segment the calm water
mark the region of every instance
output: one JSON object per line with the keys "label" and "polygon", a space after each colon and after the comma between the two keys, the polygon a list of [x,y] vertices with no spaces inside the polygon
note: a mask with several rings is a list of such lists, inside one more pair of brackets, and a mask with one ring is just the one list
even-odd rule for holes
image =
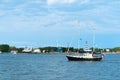
{"label": "calm water", "polygon": [[0,54],[0,80],[120,80],[120,54],[109,54],[105,55],[104,59],[102,61],[98,62],[80,62],[68,61],[65,56],[65,54],[16,54],[18,55],[10,54]]}

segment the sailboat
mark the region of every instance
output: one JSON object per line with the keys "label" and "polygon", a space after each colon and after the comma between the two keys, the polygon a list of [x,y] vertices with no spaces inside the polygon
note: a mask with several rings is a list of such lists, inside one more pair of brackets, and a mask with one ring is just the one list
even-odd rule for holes
{"label": "sailboat", "polygon": [[93,55],[97,53],[96,51],[95,53],[95,47],[94,49],[95,45],[94,43],[95,39],[95,35],[93,38],[93,50],[92,51],[88,49],[88,44],[86,40],[86,49],[84,53],[81,53],[77,52],[77,55],[66,55],[66,56],[69,61],[101,61],[103,57],[103,56],[102,52],[99,52],[99,56]]}
{"label": "sailboat", "polygon": [[69,61],[101,61],[103,57],[102,55],[100,56],[93,56],[93,53],[85,53],[81,56],[79,55],[73,56],[74,55],[69,55],[65,56],[67,57]]}
{"label": "sailboat", "polygon": [[[101,61],[103,57],[103,55],[100,51],[99,53],[91,51],[91,50],[86,49],[84,53],[77,53],[77,55],[68,55],[66,56],[69,61]],[[93,54],[100,54],[98,56]],[[87,42],[86,41],[86,43],[87,43]]]}

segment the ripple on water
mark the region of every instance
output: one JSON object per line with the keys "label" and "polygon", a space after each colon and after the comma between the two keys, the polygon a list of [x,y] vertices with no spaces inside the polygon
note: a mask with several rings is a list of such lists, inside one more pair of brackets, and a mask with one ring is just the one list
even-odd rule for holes
{"label": "ripple on water", "polygon": [[0,54],[0,80],[119,80],[120,78],[119,73],[120,75],[120,59],[119,61],[120,55],[106,55],[102,61],[98,62],[92,62],[86,61],[88,62],[82,62],[68,61],[66,58],[65,54],[44,54],[33,54],[29,55],[25,54],[16,55],[6,54]]}

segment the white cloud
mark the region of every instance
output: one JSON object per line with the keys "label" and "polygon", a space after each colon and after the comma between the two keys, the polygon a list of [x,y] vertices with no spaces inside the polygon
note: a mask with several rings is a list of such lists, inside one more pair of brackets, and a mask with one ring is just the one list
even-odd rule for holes
{"label": "white cloud", "polygon": [[12,0],[2,0],[2,2],[7,3],[14,1]]}
{"label": "white cloud", "polygon": [[35,1],[31,1],[30,3],[34,3],[39,4],[43,3],[43,1],[39,0],[33,0]]}
{"label": "white cloud", "polygon": [[49,5],[56,4],[70,4],[75,2],[77,0],[47,0],[47,4]]}
{"label": "white cloud", "polygon": [[58,4],[71,4],[77,2],[81,4],[85,4],[89,2],[91,0],[47,0],[47,4],[49,5]]}
{"label": "white cloud", "polygon": [[81,5],[82,4],[85,4],[91,1],[89,0],[80,0]]}
{"label": "white cloud", "polygon": [[[31,30],[30,31],[34,30],[35,32],[38,28],[40,29],[42,29],[38,27],[40,26],[44,26],[48,27],[48,26],[52,27],[50,26],[55,26],[61,28],[61,25],[63,29],[66,29],[64,28],[63,27],[65,26],[69,26],[72,25],[72,19],[74,20],[79,18],[82,20],[83,20],[80,25],[85,26],[81,28],[85,28],[83,29],[88,28],[89,24],[96,24],[93,26],[104,26],[103,22],[104,20],[104,23],[112,23],[112,25],[114,21],[114,24],[118,24],[119,26],[119,20],[116,20],[116,17],[113,21],[113,19],[110,19],[110,12],[116,12],[112,10],[112,8],[109,9],[109,5],[108,7],[102,6],[104,7],[96,7],[92,9],[91,8],[88,10],[84,9],[84,11],[77,12],[73,12],[71,13],[66,11],[66,12],[61,13],[61,11],[57,10],[56,11],[56,12],[53,10],[51,10],[51,13],[47,13],[47,15],[43,16],[38,15],[36,19],[36,16],[34,19],[34,16],[37,12],[42,14],[46,14],[41,12],[44,8],[41,8],[41,10],[39,6],[39,10],[38,7],[39,5],[36,7],[33,5],[31,4],[35,4],[39,3],[42,4],[42,1],[36,0],[35,1],[31,0],[29,3],[27,0],[27,2],[20,4],[16,6],[15,7],[13,11],[12,9],[9,13],[10,16],[11,14],[16,17],[16,19],[12,19],[15,17],[11,17],[9,16],[7,17],[11,19],[9,19],[10,21],[7,19],[6,19],[8,22],[7,22],[9,25],[6,24],[6,22],[4,19],[5,23],[4,22],[3,26],[7,26],[12,25],[11,27],[14,27],[11,29],[15,29],[20,30],[23,28],[21,27],[25,28],[29,28],[29,25]],[[50,4],[63,4],[79,2],[82,4],[88,3],[91,1],[89,0],[47,0],[47,3]],[[101,20],[103,25],[99,25],[101,24],[101,22],[97,22],[97,20]],[[0,15],[2,15],[6,14],[0,11]],[[25,15],[30,15],[29,17],[31,18],[25,17],[23,16],[27,16]],[[20,16],[15,16],[15,14],[20,14]],[[45,7],[47,5],[42,6],[40,5],[41,7]],[[21,21],[25,19],[26,19],[25,21]],[[71,20],[70,22],[66,20]],[[62,8],[58,8],[56,9],[61,9]],[[18,19],[22,18],[21,19],[21,20]],[[3,27],[2,31],[4,29]],[[105,15],[100,15],[103,14]],[[107,24],[106,27],[108,26]],[[99,28],[102,29],[104,28]],[[38,9],[36,10],[34,9]],[[109,11],[109,15],[108,13]],[[105,20],[104,18],[105,16]],[[91,19],[91,23],[90,21]],[[60,20],[60,24],[59,22]],[[115,15],[114,16],[115,18]],[[24,17],[21,17],[22,16]],[[76,17],[77,15],[77,18]],[[107,32],[107,29],[106,30]]]}

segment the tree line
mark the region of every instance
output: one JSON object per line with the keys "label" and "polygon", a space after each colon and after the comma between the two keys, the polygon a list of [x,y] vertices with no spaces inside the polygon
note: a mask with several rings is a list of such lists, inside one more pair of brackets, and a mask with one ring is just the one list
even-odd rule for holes
{"label": "tree line", "polygon": [[[71,52],[84,51],[84,49],[82,48],[79,49],[72,47],[67,48],[69,47],[54,47],[48,46],[50,47],[42,47],[38,48],[42,51],[44,50],[44,51],[49,53],[50,52]],[[22,53],[22,50],[25,48],[18,48],[14,46],[10,46],[7,44],[1,44],[0,47],[0,51],[4,53],[8,53],[12,51],[10,50],[16,50],[19,52],[17,53]],[[103,52],[107,52],[108,49],[110,53],[111,52],[120,52],[120,47],[116,47],[114,48],[102,48],[104,49],[99,48],[95,48],[95,51],[98,52],[102,51]],[[90,48],[91,51],[93,48]]]}

